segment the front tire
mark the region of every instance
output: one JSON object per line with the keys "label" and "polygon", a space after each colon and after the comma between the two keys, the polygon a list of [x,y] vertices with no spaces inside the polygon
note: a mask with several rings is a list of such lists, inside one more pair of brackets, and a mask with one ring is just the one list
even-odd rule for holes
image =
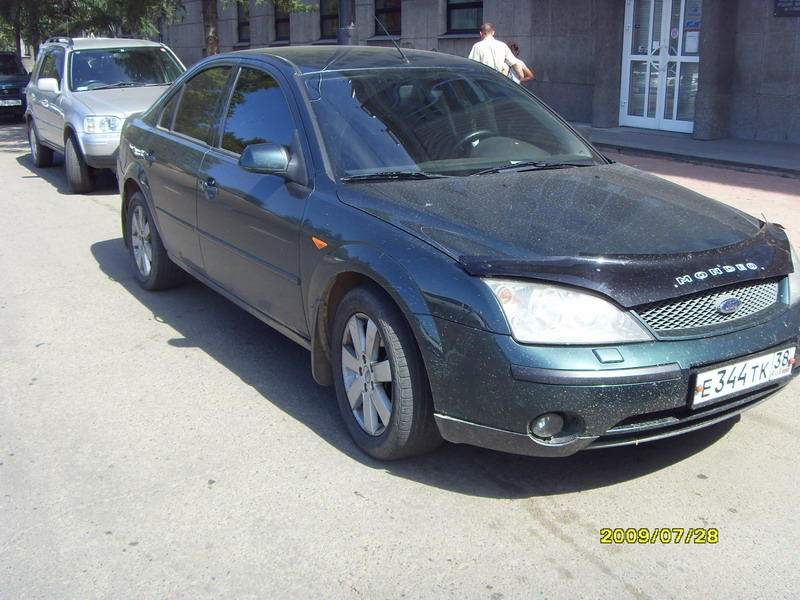
{"label": "front tire", "polygon": [[183,271],[168,256],[153,221],[151,213],[141,192],[135,192],[130,198],[126,219],[126,234],[131,268],[139,284],[145,289],[152,291],[166,289],[177,286],[184,281]]}
{"label": "front tire", "polygon": [[31,157],[31,159],[35,167],[40,168],[50,167],[53,162],[53,150],[44,146],[40,143],[38,135],[32,118],[28,124],[28,134]]}
{"label": "front tire", "polygon": [[384,293],[372,286],[360,286],[347,293],[338,307],[334,321],[331,344],[337,400],[341,413],[351,437],[364,452],[377,459],[392,460],[423,454],[436,448],[442,442],[433,418],[433,404],[426,374],[420,353],[408,324],[398,309]]}
{"label": "front tire", "polygon": [[90,193],[94,187],[89,168],[84,159],[73,136],[71,136],[66,140],[65,155],[65,166],[69,185],[72,193],[79,194]]}

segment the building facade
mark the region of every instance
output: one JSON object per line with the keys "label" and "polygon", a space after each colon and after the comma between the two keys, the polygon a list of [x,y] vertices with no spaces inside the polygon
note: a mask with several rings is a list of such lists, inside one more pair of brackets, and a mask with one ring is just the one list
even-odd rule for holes
{"label": "building facade", "polygon": [[[493,22],[499,39],[518,43],[522,59],[534,70],[537,80],[524,84],[567,119],[600,127],[629,126],[691,133],[697,139],[728,137],[800,143],[800,0],[354,0],[358,42],[364,45],[390,45],[393,39],[403,47],[433,50],[466,56],[477,37],[477,27],[483,22]],[[313,12],[288,14],[275,11],[272,1],[250,0],[249,4],[219,3],[219,32],[222,51],[275,45],[335,43],[338,15],[338,0],[304,0],[316,8]],[[162,28],[162,39],[189,65],[204,57],[201,1],[187,0],[185,11],[172,23]],[[375,23],[378,16],[387,31]]]}

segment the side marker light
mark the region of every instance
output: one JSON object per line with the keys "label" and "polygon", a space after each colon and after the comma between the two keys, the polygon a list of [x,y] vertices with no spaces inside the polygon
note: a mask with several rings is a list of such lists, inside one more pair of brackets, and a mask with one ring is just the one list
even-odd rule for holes
{"label": "side marker light", "polygon": [[322,249],[328,246],[328,243],[316,237],[311,236],[311,239],[317,249]]}

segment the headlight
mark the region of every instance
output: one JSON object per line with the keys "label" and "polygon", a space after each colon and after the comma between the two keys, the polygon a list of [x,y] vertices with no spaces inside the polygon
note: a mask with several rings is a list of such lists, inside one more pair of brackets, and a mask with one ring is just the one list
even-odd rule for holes
{"label": "headlight", "polygon": [[635,318],[600,297],[568,288],[540,283],[495,279],[483,279],[498,300],[510,326],[514,338],[519,342],[549,344],[598,344],[646,341],[653,339]]}
{"label": "headlight", "polygon": [[112,133],[120,131],[122,120],[115,116],[87,116],[84,120],[84,131],[87,133]]}
{"label": "headlight", "polygon": [[794,247],[790,245],[792,262],[794,270],[788,277],[789,288],[790,307],[800,303],[800,257]]}

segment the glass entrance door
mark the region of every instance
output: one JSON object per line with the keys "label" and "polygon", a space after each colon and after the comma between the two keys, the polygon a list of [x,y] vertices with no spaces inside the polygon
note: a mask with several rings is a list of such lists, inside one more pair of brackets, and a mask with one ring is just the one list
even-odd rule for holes
{"label": "glass entrance door", "polygon": [[697,90],[699,59],[699,44],[702,26],[701,0],[626,0],[620,108],[620,125],[683,132],[693,131],[694,103]]}

